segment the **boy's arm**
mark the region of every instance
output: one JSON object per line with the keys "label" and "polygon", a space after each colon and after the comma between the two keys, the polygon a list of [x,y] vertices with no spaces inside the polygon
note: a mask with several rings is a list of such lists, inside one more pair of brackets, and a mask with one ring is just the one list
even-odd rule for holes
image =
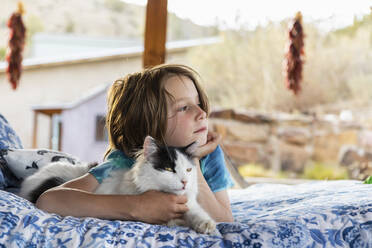
{"label": "boy's arm", "polygon": [[217,133],[210,131],[209,130],[207,139],[207,143],[199,148],[194,155],[197,157],[193,160],[197,166],[198,182],[198,191],[199,191],[197,199],[199,203],[210,215],[215,221],[220,222],[234,222],[233,218],[230,205],[230,201],[226,189],[215,193],[212,192],[203,175],[201,171],[199,159],[209,154],[214,151],[221,140],[221,136]]}
{"label": "boy's arm", "polygon": [[149,191],[139,195],[101,195],[92,193],[97,188],[99,184],[95,177],[90,174],[86,175],[44,192],[39,198],[36,203],[37,207],[45,211],[59,214],[63,216],[88,217],[94,217],[106,219],[134,220],[157,224],[168,222],[171,219],[180,217],[188,210],[186,204],[187,200],[186,196],[180,196],[154,191]]}
{"label": "boy's arm", "polygon": [[229,198],[227,194],[226,189],[215,193],[212,192],[203,175],[202,174],[198,160],[194,160],[197,164],[198,176],[198,195],[197,199],[199,203],[209,214],[215,221],[220,222],[232,222],[234,221],[231,210]]}

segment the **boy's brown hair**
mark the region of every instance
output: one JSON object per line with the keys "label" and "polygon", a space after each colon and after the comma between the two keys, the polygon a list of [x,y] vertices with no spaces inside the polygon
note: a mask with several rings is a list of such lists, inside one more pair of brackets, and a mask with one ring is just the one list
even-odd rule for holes
{"label": "boy's brown hair", "polygon": [[172,75],[179,76],[186,76],[192,80],[199,95],[200,106],[208,115],[209,111],[209,106],[207,96],[199,84],[197,72],[188,66],[175,64],[163,64],[154,67],[145,69],[139,72],[128,75],[115,81],[108,91],[108,112],[106,118],[106,126],[108,131],[109,141],[109,147],[105,155],[105,157],[114,149],[118,149],[122,151],[129,157],[134,157],[135,152],[142,148],[144,140],[147,135],[151,135],[156,140],[164,144],[164,135],[166,131],[168,115],[167,110],[167,97],[173,97],[165,90],[164,83],[165,79]]}

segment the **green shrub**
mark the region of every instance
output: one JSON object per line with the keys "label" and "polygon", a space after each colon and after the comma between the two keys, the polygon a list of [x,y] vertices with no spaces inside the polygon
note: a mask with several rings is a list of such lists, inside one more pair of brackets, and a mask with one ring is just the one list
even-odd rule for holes
{"label": "green shrub", "polygon": [[342,179],[348,179],[348,174],[346,168],[344,168],[339,166],[326,164],[319,162],[314,162],[305,168],[303,175],[303,178],[308,179],[326,180],[327,179],[331,180]]}
{"label": "green shrub", "polygon": [[266,169],[261,165],[252,163],[248,163],[250,164],[247,164],[239,166],[238,170],[240,174],[244,177],[262,177],[279,178],[283,178],[288,177],[285,173],[281,172],[282,173],[276,173],[271,170],[267,169]]}
{"label": "green shrub", "polygon": [[4,60],[5,58],[6,52],[6,48],[4,47],[0,47],[0,60]]}

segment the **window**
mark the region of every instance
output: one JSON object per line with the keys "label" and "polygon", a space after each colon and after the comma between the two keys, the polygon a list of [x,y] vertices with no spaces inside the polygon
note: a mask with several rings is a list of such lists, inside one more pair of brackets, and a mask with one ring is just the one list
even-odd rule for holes
{"label": "window", "polygon": [[108,134],[107,129],[105,125],[105,116],[103,115],[97,115],[96,118],[96,131],[95,140],[98,141],[108,141]]}

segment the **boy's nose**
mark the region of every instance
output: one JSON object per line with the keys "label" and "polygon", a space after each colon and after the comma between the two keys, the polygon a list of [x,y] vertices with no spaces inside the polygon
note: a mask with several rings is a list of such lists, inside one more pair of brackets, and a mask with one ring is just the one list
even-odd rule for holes
{"label": "boy's nose", "polygon": [[198,111],[197,115],[198,119],[202,119],[206,118],[206,112],[198,106],[197,107],[197,111]]}

